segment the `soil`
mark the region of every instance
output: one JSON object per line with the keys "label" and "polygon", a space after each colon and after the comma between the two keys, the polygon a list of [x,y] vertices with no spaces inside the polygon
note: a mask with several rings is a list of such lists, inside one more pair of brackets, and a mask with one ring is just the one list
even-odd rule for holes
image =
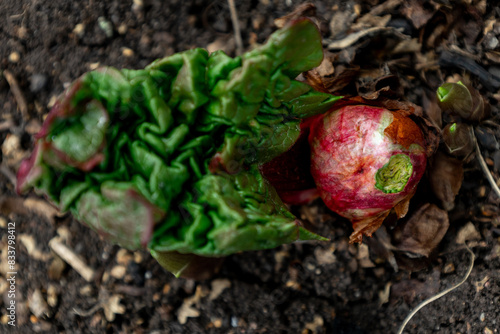
{"label": "soil", "polygon": [[[395,333],[407,315],[422,301],[460,282],[469,269],[471,256],[459,241],[465,234],[475,255],[474,268],[464,284],[420,310],[407,325],[404,333],[498,333],[500,329],[500,234],[499,201],[473,155],[464,164],[464,179],[459,193],[447,213],[450,225],[443,240],[429,257],[410,257],[411,253],[390,248],[384,241],[394,236],[394,224],[386,224],[381,233],[361,245],[349,245],[350,223],[329,211],[319,200],[304,207],[291,207],[295,214],[332,241],[295,243],[271,250],[235,254],[226,258],[219,272],[209,279],[202,281],[175,278],[160,267],[146,251],[129,252],[101,241],[97,235],[71,217],[53,211],[33,194],[22,197],[16,196],[12,176],[21,161],[32,149],[32,135],[37,132],[54,99],[72,81],[85,72],[102,65],[140,69],[157,58],[195,47],[224,50],[234,56],[236,49],[229,8],[225,0],[46,1],[3,0],[0,5],[0,141],[2,145],[0,183],[0,225],[2,257],[0,261],[0,333],[91,333]],[[336,74],[343,68],[357,69],[357,79],[339,88],[338,92],[361,90],[360,65],[366,72],[383,70],[400,79],[399,87],[408,100],[429,110],[437,109],[431,93],[448,78],[465,78],[481,92],[493,109],[489,121],[478,124],[480,150],[498,184],[500,164],[499,146],[500,130],[497,106],[500,98],[499,8],[487,1],[351,0],[314,1],[317,17],[327,44],[377,25],[399,28],[376,35],[368,34],[341,50],[331,50]],[[274,20],[293,11],[298,1],[255,0],[238,2],[236,6],[245,50],[262,41],[275,29]],[[9,302],[6,263],[8,222],[15,222],[17,275],[16,280],[16,327],[10,326],[7,307]],[[48,242],[57,236],[95,272],[89,281],[51,251]],[[437,195],[431,193],[432,182],[424,179],[415,203],[430,201],[443,209]],[[400,53],[392,52],[402,33],[418,47]]]}

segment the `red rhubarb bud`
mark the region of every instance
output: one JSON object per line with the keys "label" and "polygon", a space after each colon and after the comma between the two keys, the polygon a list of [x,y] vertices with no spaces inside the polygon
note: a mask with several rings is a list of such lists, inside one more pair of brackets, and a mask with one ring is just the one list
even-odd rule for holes
{"label": "red rhubarb bud", "polygon": [[324,202],[331,210],[351,220],[355,232],[351,235],[350,242],[360,242],[363,235],[370,236],[382,223],[393,207],[401,218],[406,212],[408,202],[415,192],[417,185],[425,170],[427,159],[423,134],[419,127],[409,118],[383,108],[364,105],[348,105],[337,110],[333,109],[313,121],[309,138],[311,149],[311,171],[317,187]]}

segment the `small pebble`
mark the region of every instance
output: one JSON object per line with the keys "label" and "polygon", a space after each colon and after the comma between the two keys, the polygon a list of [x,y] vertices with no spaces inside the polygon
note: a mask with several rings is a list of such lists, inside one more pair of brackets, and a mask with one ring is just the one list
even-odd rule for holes
{"label": "small pebble", "polygon": [[31,135],[33,135],[37,133],[41,130],[41,126],[40,122],[36,119],[33,119],[29,121],[25,128],[26,132],[30,134]]}
{"label": "small pebble", "polygon": [[47,292],[47,304],[48,302],[49,306],[54,307],[57,305],[58,301],[58,295],[56,286],[52,284],[51,283],[48,287]]}
{"label": "small pebble", "polygon": [[486,186],[481,186],[480,188],[479,186],[478,193],[478,197],[485,197],[486,195],[487,190]]}
{"label": "small pebble", "polygon": [[18,151],[20,150],[20,138],[17,136],[13,134],[8,134],[4,141],[2,145],[2,152],[4,156],[8,156],[12,155]]}
{"label": "small pebble", "polygon": [[12,52],[9,56],[8,58],[10,62],[15,63],[16,63],[20,60],[20,56],[18,52]]}
{"label": "small pebble", "polygon": [[141,263],[143,260],[143,258],[140,252],[135,252],[133,256],[134,256],[134,262],[139,263]]}
{"label": "small pebble", "polygon": [[485,316],[484,312],[480,314],[480,318],[479,316],[481,322],[484,322],[485,320]]}
{"label": "small pebble", "polygon": [[51,279],[55,280],[59,280],[62,276],[62,274],[66,267],[66,263],[58,256],[54,256],[54,257],[49,266],[48,271],[48,277]]}
{"label": "small pebble", "polygon": [[47,82],[47,76],[43,74],[35,74],[30,77],[30,91],[34,93],[36,93],[42,90],[45,86]]}
{"label": "small pebble", "polygon": [[128,28],[126,24],[122,23],[117,29],[118,33],[121,35],[123,35],[127,33]]}
{"label": "small pebble", "polygon": [[100,29],[105,33],[106,37],[111,38],[113,35],[113,27],[111,22],[102,16],[98,18],[98,24]]}
{"label": "small pebble", "polygon": [[98,62],[94,63],[90,63],[88,66],[90,70],[94,70],[98,68],[100,65],[100,63]]}
{"label": "small pebble", "polygon": [[218,328],[222,327],[222,320],[220,319],[215,319],[212,323],[214,324],[212,325],[216,328]]}
{"label": "small pebble", "polygon": [[134,51],[132,49],[125,47],[123,49],[122,47],[122,52],[123,56],[128,57],[132,57],[134,55]]}
{"label": "small pebble", "polygon": [[116,257],[116,259],[117,263],[122,265],[127,266],[132,260],[132,254],[126,249],[122,248],[117,252]]}
{"label": "small pebble", "polygon": [[73,32],[74,33],[78,36],[81,37],[84,35],[85,29],[85,25],[83,23],[79,23],[74,27]]}
{"label": "small pebble", "polygon": [[455,271],[455,267],[453,263],[447,263],[443,269],[443,273],[447,274],[451,273]]}
{"label": "small pebble", "polygon": [[84,285],[79,291],[80,295],[85,296],[90,296],[92,294],[93,290],[91,285]]}
{"label": "small pebble", "polygon": [[1,217],[0,218],[0,228],[6,228],[7,226],[7,222],[5,218]]}
{"label": "small pebble", "polygon": [[17,29],[17,37],[23,40],[24,38],[25,40],[28,36],[28,29],[26,27],[22,26]]}
{"label": "small pebble", "polygon": [[47,109],[48,107],[49,109],[53,107],[57,101],[57,96],[51,96],[51,97],[47,105]]}
{"label": "small pebble", "polygon": [[122,265],[118,265],[114,267],[113,267],[110,273],[111,276],[117,279],[122,279],[126,272],[126,267]]}

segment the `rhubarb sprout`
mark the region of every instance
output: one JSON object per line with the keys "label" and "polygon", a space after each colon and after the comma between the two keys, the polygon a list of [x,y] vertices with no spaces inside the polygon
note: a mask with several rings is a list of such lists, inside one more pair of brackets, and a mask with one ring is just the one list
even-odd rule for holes
{"label": "rhubarb sprout", "polygon": [[442,110],[458,116],[465,120],[472,121],[480,121],[489,115],[490,109],[489,105],[482,96],[476,89],[461,82],[456,83],[445,83],[438,88],[437,91],[438,104]]}
{"label": "rhubarb sprout", "polygon": [[323,57],[321,38],[316,26],[308,19],[298,19],[272,35],[267,43],[234,59],[220,51],[209,54],[205,49],[193,49],[154,61],[144,69],[133,70],[105,67],[85,74],[74,82],[59,99],[48,115],[36,140],[32,156],[23,162],[18,172],[18,192],[25,192],[31,188],[48,199],[62,211],[70,211],[76,219],[86,224],[108,241],[130,249],[147,247],[163,266],[177,275],[185,275],[197,272],[205,258],[215,258],[242,251],[272,248],[296,240],[325,239],[305,229],[279,198],[276,191],[262,175],[259,166],[289,149],[300,136],[300,119],[327,111],[338,98],[329,94],[318,92],[306,84],[295,80],[298,74],[319,65]]}
{"label": "rhubarb sprout", "polygon": [[444,128],[442,133],[443,139],[449,153],[455,157],[464,158],[471,154],[474,149],[473,141],[471,133],[471,129],[470,125],[462,123],[451,123]]}

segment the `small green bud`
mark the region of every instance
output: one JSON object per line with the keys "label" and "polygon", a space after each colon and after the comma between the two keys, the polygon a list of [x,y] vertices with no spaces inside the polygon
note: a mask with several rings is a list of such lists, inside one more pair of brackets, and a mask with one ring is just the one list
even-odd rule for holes
{"label": "small green bud", "polygon": [[403,191],[413,172],[413,166],[410,157],[405,154],[396,154],[390,158],[388,163],[378,170],[375,176],[376,182],[375,187],[385,193],[397,193]]}
{"label": "small green bud", "polygon": [[472,152],[474,148],[469,125],[462,123],[453,123],[447,125],[443,130],[443,139],[449,153],[454,156],[464,158],[468,156]]}
{"label": "small green bud", "polygon": [[436,92],[440,108],[444,111],[454,115],[457,115],[466,120],[473,121],[480,121],[489,115],[489,105],[477,90],[470,86],[465,85],[461,82],[456,83],[445,83],[438,88]]}

